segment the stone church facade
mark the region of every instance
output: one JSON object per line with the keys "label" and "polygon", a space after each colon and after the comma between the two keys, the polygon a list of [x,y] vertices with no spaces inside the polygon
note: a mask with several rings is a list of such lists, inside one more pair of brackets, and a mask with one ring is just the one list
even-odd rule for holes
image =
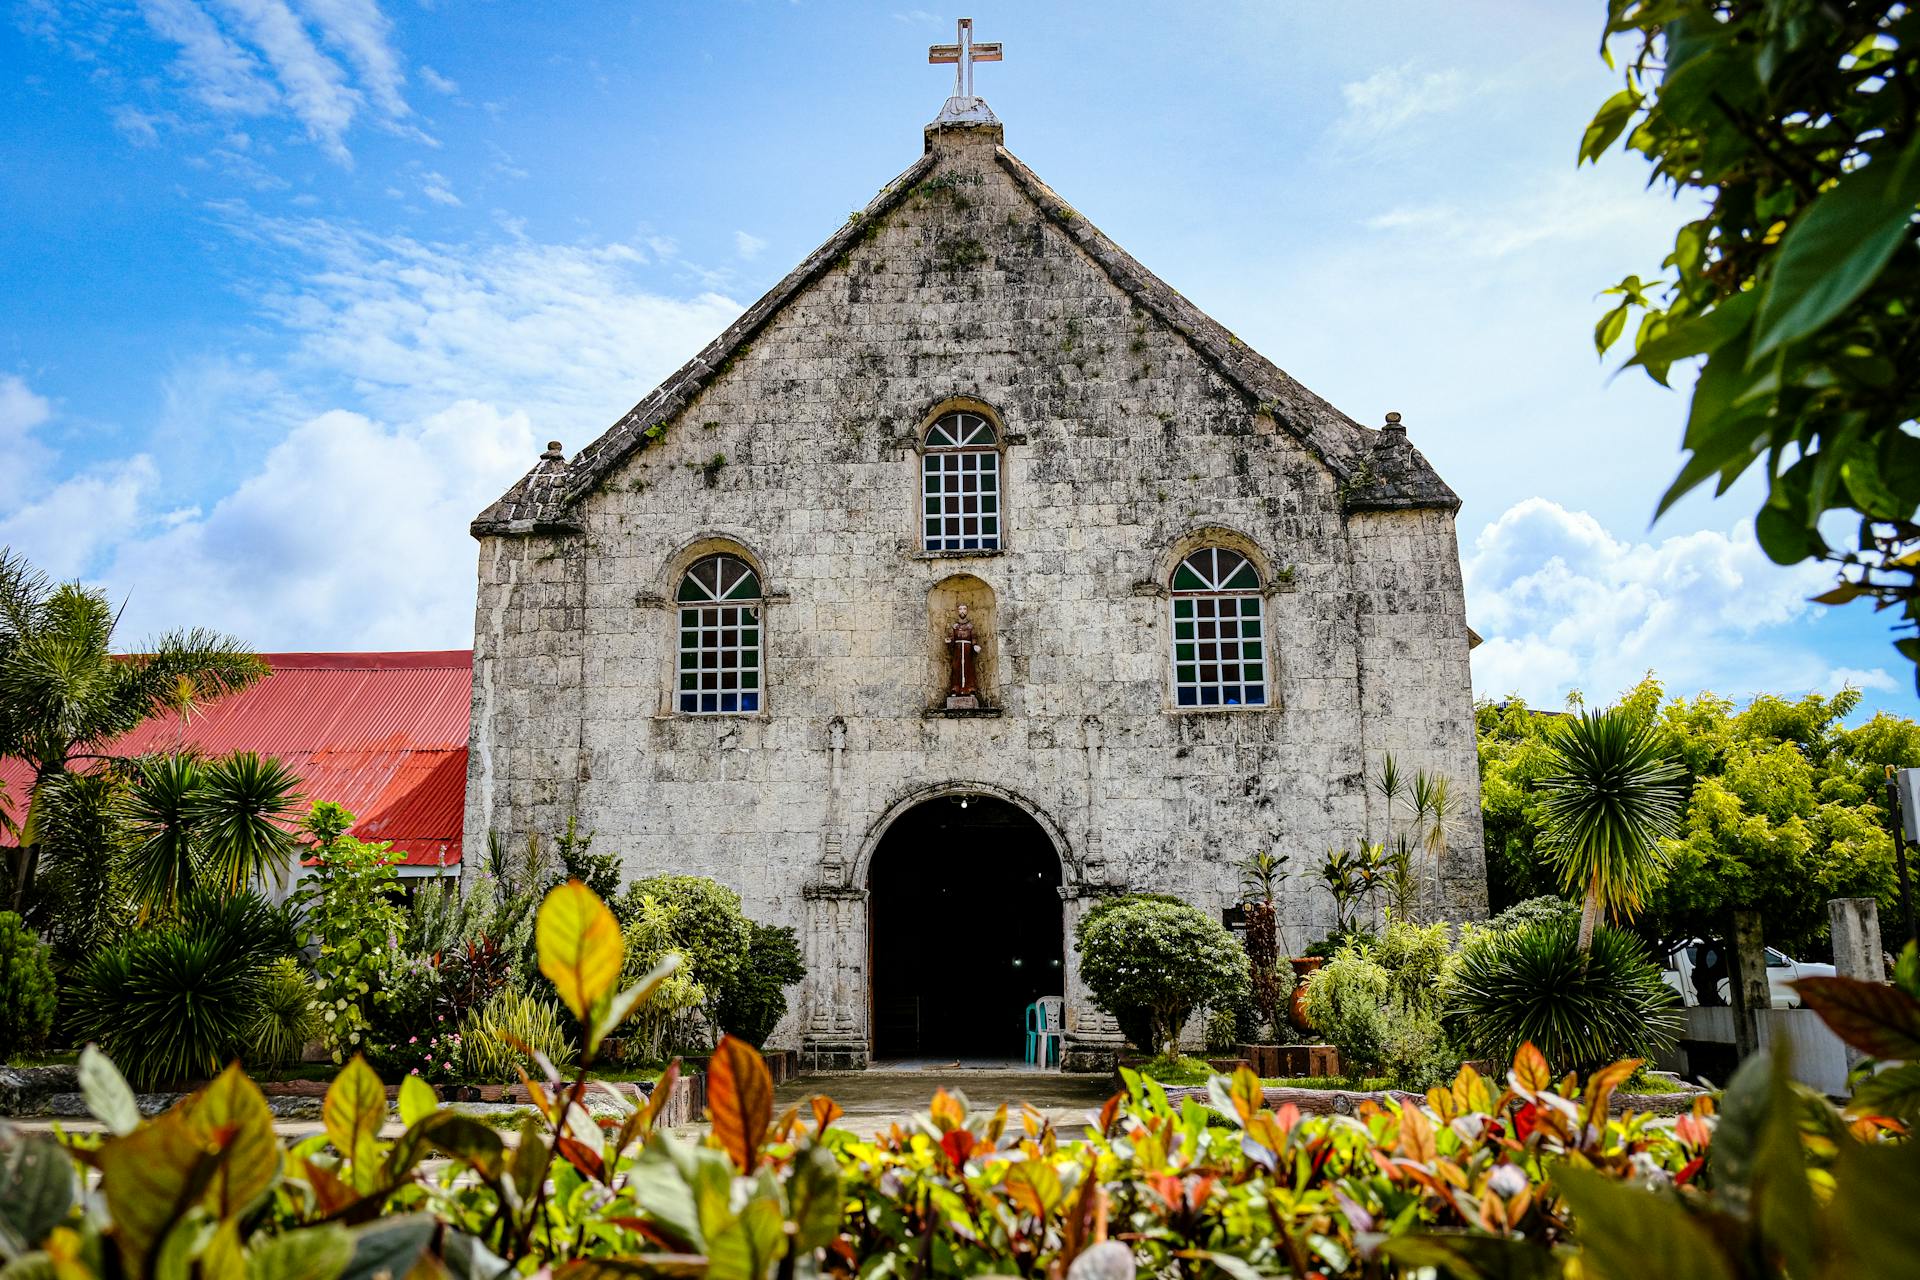
{"label": "stone church facade", "polygon": [[[1087,1001],[1070,954],[1073,923],[1103,894],[1158,890],[1216,913],[1239,900],[1239,862],[1263,847],[1289,852],[1302,871],[1329,847],[1387,834],[1369,777],[1384,755],[1449,776],[1460,810],[1446,853],[1421,869],[1427,910],[1466,919],[1486,907],[1466,624],[1453,518],[1459,503],[1397,424],[1363,428],[1274,367],[1120,250],[1004,148],[1000,125],[978,100],[957,99],[925,133],[925,154],[697,357],[570,460],[556,445],[471,527],[480,545],[467,832],[555,832],[573,815],[636,874],[707,874],[739,891],[752,917],[797,928],[810,971],[775,1042],[803,1048],[818,1065],[863,1066],[886,1017],[902,1018],[899,1045],[953,1044],[940,991],[1040,916],[1001,914],[1001,902],[1053,912],[1040,944],[1065,1005],[1069,1061],[1086,1061],[1116,1040],[1113,1025]],[[912,874],[913,899],[889,899],[887,925],[947,971],[880,1005],[898,944],[881,945],[880,864]],[[1331,901],[1301,877],[1283,886],[1283,946],[1301,948],[1331,927]],[[948,634],[963,603],[975,629],[977,695],[953,698]],[[1023,838],[1039,853],[1029,889],[1004,857]],[[960,919],[940,909],[947,891],[974,893]],[[1000,827],[968,825],[990,809]]]}

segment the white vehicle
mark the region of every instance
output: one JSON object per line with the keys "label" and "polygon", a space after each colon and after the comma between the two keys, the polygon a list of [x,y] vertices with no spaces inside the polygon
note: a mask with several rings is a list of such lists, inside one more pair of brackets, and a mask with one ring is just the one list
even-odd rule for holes
{"label": "white vehicle", "polygon": [[[1802,977],[1836,976],[1833,965],[1795,961],[1771,946],[1765,950],[1765,961],[1772,1008],[1798,1008],[1801,1002],[1798,995],[1788,984]],[[1693,977],[1702,944],[1697,938],[1677,947],[1667,959],[1662,976],[1667,984],[1681,994],[1684,1004],[1690,1007],[1700,1004]],[[1717,983],[1718,1003],[1724,1006],[1731,1003],[1728,977],[1722,975]]]}

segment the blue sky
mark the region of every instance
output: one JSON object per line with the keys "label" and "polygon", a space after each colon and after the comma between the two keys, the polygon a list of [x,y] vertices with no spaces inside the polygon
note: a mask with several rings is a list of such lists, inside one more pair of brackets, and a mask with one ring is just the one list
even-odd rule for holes
{"label": "blue sky", "polygon": [[[97,581],[125,600],[129,636],[192,622],[224,627],[263,649],[463,646],[470,641],[474,552],[465,524],[554,437],[582,447],[913,160],[952,74],[924,62],[927,43],[952,38],[953,12],[852,4],[747,2],[532,5],[405,0],[24,0],[0,42],[0,480],[0,538],[56,573]],[[1770,566],[1747,531],[1755,492],[1689,500],[1651,527],[1652,504],[1675,470],[1684,399],[1596,362],[1589,341],[1600,288],[1658,264],[1683,216],[1630,156],[1575,170],[1579,131],[1615,82],[1596,56],[1600,3],[1390,3],[1298,3],[970,5],[980,38],[1005,42],[1007,60],[977,73],[1015,151],[1135,256],[1292,374],[1366,423],[1393,409],[1466,502],[1459,519],[1479,693],[1557,705],[1570,688],[1602,700],[1652,668],[1677,692],[1864,688],[1869,705],[1914,713],[1913,683],[1874,614],[1807,605],[1824,575]]]}

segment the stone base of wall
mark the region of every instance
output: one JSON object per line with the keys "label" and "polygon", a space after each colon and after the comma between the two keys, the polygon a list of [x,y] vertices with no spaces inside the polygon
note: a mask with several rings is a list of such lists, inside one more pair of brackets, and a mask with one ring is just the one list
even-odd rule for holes
{"label": "stone base of wall", "polygon": [[865,1070],[869,1064],[868,1046],[864,1040],[846,1040],[810,1037],[804,1040],[798,1056],[802,1068],[808,1073]]}

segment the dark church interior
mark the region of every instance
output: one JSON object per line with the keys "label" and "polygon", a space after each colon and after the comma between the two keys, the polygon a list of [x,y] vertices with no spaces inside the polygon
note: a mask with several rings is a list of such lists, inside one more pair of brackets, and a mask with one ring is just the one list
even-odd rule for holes
{"label": "dark church interior", "polygon": [[875,1059],[1020,1060],[1024,1056],[1025,1008],[1039,998],[1064,994],[1063,923],[1059,860],[1045,831],[1019,808],[991,796],[939,796],[902,815],[886,834],[872,861],[869,904]]}

